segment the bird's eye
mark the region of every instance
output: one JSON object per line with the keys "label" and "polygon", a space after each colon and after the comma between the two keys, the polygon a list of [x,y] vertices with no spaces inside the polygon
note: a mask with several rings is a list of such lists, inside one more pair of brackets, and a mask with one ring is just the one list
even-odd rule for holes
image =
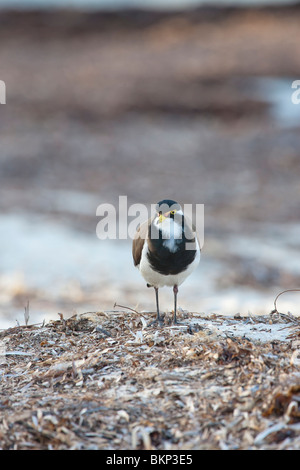
{"label": "bird's eye", "polygon": [[171,215],[175,215],[176,211],[174,210],[173,209],[170,213]]}

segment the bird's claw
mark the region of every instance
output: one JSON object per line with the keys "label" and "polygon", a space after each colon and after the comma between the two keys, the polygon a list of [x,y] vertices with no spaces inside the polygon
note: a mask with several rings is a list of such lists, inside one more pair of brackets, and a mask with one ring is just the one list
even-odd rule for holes
{"label": "bird's claw", "polygon": [[158,317],[147,325],[147,328],[153,325],[157,325],[161,327],[164,325],[164,318],[160,317]]}

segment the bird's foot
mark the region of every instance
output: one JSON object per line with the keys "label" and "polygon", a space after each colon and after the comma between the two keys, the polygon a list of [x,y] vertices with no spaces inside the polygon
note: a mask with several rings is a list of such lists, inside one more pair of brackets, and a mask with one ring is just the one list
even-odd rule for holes
{"label": "bird's foot", "polygon": [[172,323],[173,325],[184,326],[188,327],[189,326],[188,324],[177,320],[177,315],[175,315],[177,314],[173,315]]}
{"label": "bird's foot", "polygon": [[172,324],[174,325],[183,326],[187,326],[189,325],[183,322],[178,321],[177,319],[173,319]]}
{"label": "bird's foot", "polygon": [[153,325],[156,325],[162,327],[164,324],[164,316],[158,316],[160,317],[156,317],[156,319],[151,322],[147,325],[147,328]]}
{"label": "bird's foot", "polygon": [[190,334],[194,334],[193,333],[191,325],[188,324],[183,322],[180,322],[176,319],[174,319],[172,323],[173,323],[174,326],[184,327],[187,328],[187,332]]}

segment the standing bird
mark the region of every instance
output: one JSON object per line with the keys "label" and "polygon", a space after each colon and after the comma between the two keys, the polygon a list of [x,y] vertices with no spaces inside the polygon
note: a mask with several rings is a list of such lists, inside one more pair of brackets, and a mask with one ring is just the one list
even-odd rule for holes
{"label": "standing bird", "polygon": [[134,264],[138,269],[147,283],[147,287],[154,287],[156,296],[157,317],[155,322],[162,323],[159,310],[158,289],[164,286],[169,286],[173,287],[174,299],[174,323],[178,323],[176,318],[177,308],[177,298],[178,288],[199,264],[200,258],[200,249],[196,234],[185,218],[180,204],[172,200],[165,199],[156,204],[156,212],[155,216],[141,224],[136,233],[133,242],[132,251]]}

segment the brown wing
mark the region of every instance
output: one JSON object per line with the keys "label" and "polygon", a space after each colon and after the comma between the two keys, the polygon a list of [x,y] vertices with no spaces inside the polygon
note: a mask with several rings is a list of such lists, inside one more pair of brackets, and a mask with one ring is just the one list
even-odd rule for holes
{"label": "brown wing", "polygon": [[133,240],[132,249],[132,253],[135,267],[136,265],[137,267],[140,263],[143,246],[148,234],[148,228],[151,221],[151,219],[148,220],[142,224],[140,226],[137,230],[137,231]]}

